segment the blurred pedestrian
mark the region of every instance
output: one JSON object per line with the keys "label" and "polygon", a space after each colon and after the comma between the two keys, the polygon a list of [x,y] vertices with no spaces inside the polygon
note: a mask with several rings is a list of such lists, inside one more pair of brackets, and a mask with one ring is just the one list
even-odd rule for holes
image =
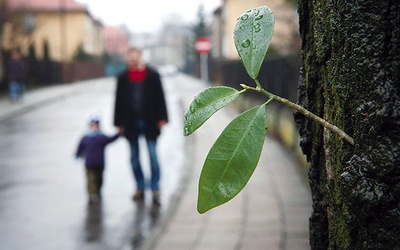
{"label": "blurred pedestrian", "polygon": [[100,122],[99,118],[94,116],[94,117],[90,119],[89,126],[89,131],[81,139],[78,146],[76,153],[76,158],[80,157],[85,158],[85,162],[87,182],[87,189],[89,197],[89,203],[99,202],[101,198],[101,189],[103,182],[103,173],[105,166],[105,149],[106,145],[114,141],[118,138],[121,133],[120,132],[112,136],[108,136],[103,133],[100,129]]}
{"label": "blurred pedestrian", "polygon": [[7,71],[9,82],[9,97],[11,101],[20,101],[23,96],[25,88],[26,81],[26,77],[28,72],[28,63],[23,59],[21,54],[19,50],[15,49],[11,51],[11,57],[8,63],[7,67]]}
{"label": "blurred pedestrian", "polygon": [[144,201],[145,181],[139,157],[139,144],[138,140],[140,136],[144,136],[146,140],[150,160],[151,174],[151,181],[150,186],[153,195],[152,199],[154,205],[160,205],[160,190],[159,186],[160,176],[160,168],[156,150],[156,143],[162,127],[166,124],[168,120],[166,104],[160,76],[157,71],[143,62],[141,51],[137,48],[130,48],[127,55],[128,69],[118,76],[115,104],[114,125],[123,130],[125,136],[129,142],[131,154],[131,164],[136,183],[136,191],[133,197],[134,201]]}

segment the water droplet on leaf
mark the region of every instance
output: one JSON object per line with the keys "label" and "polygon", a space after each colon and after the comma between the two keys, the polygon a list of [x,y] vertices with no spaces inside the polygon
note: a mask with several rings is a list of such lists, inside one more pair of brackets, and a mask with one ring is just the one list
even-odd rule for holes
{"label": "water droplet on leaf", "polygon": [[244,20],[248,19],[249,15],[247,14],[245,14],[241,16],[241,19]]}
{"label": "water droplet on leaf", "polygon": [[247,39],[243,41],[241,45],[242,45],[242,47],[246,48],[250,46],[250,42],[251,43],[249,39]]}

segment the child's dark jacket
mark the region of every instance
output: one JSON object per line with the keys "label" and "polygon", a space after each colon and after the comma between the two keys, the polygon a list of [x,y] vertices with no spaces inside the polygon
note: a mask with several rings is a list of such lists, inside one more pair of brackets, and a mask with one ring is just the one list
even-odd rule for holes
{"label": "child's dark jacket", "polygon": [[93,168],[104,167],[105,160],[104,153],[106,145],[116,140],[119,136],[118,134],[111,136],[107,136],[99,131],[97,132],[90,132],[83,136],[79,143],[78,148],[76,152],[76,157],[81,157],[85,158],[85,166],[88,168]]}

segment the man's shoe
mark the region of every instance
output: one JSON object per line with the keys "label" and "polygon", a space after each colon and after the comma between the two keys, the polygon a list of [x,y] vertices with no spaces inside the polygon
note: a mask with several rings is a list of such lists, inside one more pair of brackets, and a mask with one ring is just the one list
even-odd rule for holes
{"label": "man's shoe", "polygon": [[142,190],[136,190],[138,191],[134,194],[133,199],[133,200],[137,202],[145,200],[144,199],[144,191]]}
{"label": "man's shoe", "polygon": [[160,194],[159,190],[153,190],[153,205],[155,205],[160,206],[161,204],[160,198]]}

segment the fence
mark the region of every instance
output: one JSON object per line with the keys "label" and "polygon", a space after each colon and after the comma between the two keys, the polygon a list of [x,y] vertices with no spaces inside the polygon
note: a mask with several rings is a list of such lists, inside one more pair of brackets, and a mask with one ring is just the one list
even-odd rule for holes
{"label": "fence", "polygon": [[[76,61],[69,63],[63,63],[54,61],[46,60],[27,60],[29,65],[29,71],[26,84],[28,88],[32,86],[42,86],[60,83],[65,83],[94,78],[104,77],[105,73],[104,64],[102,63]],[[4,70],[5,74],[3,78],[0,83],[0,91],[6,91],[8,87],[8,80],[7,76],[6,63],[4,63]]]}
{"label": "fence", "polygon": [[76,81],[89,79],[102,77],[105,75],[104,72],[104,64],[100,63],[86,62],[79,61],[75,61],[67,64],[60,64],[60,65],[62,69],[62,76],[61,81],[64,82],[72,82]]}

